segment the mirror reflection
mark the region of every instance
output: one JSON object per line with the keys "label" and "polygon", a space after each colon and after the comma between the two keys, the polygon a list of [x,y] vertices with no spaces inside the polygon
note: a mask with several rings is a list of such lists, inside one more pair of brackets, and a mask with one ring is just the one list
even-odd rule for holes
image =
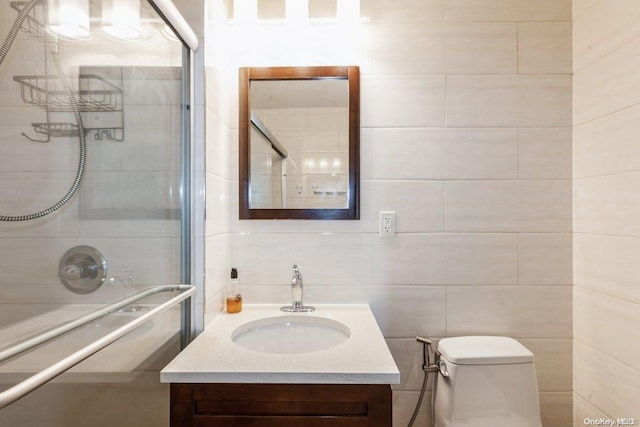
{"label": "mirror reflection", "polygon": [[315,209],[346,208],[348,199],[348,129],[348,80],[317,80],[273,81],[251,82],[251,133],[250,208],[311,208]]}
{"label": "mirror reflection", "polygon": [[240,218],[287,218],[358,219],[358,165],[359,103],[357,91],[357,67],[279,67],[275,68],[241,68],[240,137],[240,188],[241,194]]}

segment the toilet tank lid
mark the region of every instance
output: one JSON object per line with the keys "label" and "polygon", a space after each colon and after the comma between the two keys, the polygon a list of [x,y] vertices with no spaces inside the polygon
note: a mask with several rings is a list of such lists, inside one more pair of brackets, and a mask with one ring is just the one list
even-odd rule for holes
{"label": "toilet tank lid", "polygon": [[440,340],[438,346],[438,350],[446,360],[454,364],[471,365],[513,364],[520,363],[528,363],[533,362],[534,358],[533,354],[525,347],[517,341],[511,338],[494,336],[467,336],[465,337],[459,337],[445,338]]}

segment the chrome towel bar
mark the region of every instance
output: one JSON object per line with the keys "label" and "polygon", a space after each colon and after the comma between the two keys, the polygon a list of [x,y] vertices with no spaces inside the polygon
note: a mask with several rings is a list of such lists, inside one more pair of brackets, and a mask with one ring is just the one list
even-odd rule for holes
{"label": "chrome towel bar", "polygon": [[[109,345],[146,322],[158,314],[171,308],[195,294],[195,287],[190,285],[177,285],[175,286],[160,286],[147,290],[97,311],[74,322],[69,322],[79,326],[92,320],[85,320],[93,315],[94,319],[152,294],[169,291],[183,291],[178,295],[145,313],[112,332],[99,339],[61,360],[6,390],[0,393],[0,409],[5,407],[23,397]],[[58,336],[73,328],[62,331],[69,323],[53,330],[58,332]],[[46,341],[56,337],[51,336],[40,342]],[[51,331],[43,335],[49,336],[53,331]],[[76,323],[84,319],[84,323]],[[33,338],[37,340],[41,336]],[[98,315],[95,313],[103,313]]]}
{"label": "chrome towel bar", "polygon": [[148,289],[126,298],[74,320],[63,324],[27,340],[21,342],[0,352],[0,363],[12,357],[46,342],[87,323],[142,299],[148,296],[163,292],[180,291],[189,289],[193,286],[187,285],[167,285],[165,286],[159,286]]}

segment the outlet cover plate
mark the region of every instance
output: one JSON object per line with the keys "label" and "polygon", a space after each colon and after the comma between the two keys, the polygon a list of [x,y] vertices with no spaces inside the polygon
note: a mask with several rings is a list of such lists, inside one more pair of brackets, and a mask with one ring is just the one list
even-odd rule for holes
{"label": "outlet cover plate", "polygon": [[395,211],[380,211],[379,234],[380,238],[390,238],[395,236]]}

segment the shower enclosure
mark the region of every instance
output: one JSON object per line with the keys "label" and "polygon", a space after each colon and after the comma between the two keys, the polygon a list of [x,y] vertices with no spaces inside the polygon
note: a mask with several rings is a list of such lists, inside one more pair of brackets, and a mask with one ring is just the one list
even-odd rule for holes
{"label": "shower enclosure", "polygon": [[1,2],[0,9],[0,207],[0,426],[92,426],[113,425],[160,426],[168,424],[168,391],[159,381],[158,371],[190,340],[194,289],[190,284],[195,255],[192,250],[195,223],[202,218],[193,211],[194,144],[190,134],[191,77],[192,51],[198,41],[170,2],[163,0],[29,0]]}

